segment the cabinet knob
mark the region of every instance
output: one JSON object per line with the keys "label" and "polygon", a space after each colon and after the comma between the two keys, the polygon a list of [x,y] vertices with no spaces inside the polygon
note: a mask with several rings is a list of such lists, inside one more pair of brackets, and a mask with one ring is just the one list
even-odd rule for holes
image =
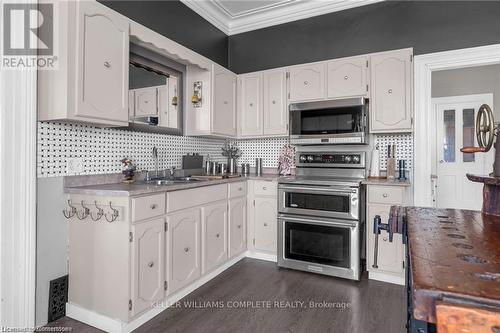
{"label": "cabinet knob", "polygon": [[185,247],[184,250],[184,252],[189,252],[190,248],[189,247]]}
{"label": "cabinet knob", "polygon": [[253,105],[253,103],[250,103],[249,106],[252,107]]}
{"label": "cabinet knob", "polygon": [[392,92],[392,89],[389,89],[388,92],[390,94],[392,94],[393,90]]}
{"label": "cabinet knob", "polygon": [[240,229],[241,229],[241,225],[237,225],[237,228]]}
{"label": "cabinet knob", "polygon": [[267,190],[267,187],[265,186],[262,187],[263,190]]}
{"label": "cabinet knob", "polygon": [[220,234],[218,232],[216,235],[216,238],[219,238],[220,236]]}
{"label": "cabinet knob", "polygon": [[266,227],[269,225],[266,223],[262,224]]}
{"label": "cabinet knob", "polygon": [[153,263],[152,261],[148,263],[148,267],[150,267],[150,268],[154,266],[154,261]]}
{"label": "cabinet knob", "polygon": [[276,104],[276,101],[274,100],[273,99],[272,104]]}
{"label": "cabinet knob", "polygon": [[304,81],[304,85],[308,85],[310,83],[308,81]]}
{"label": "cabinet knob", "polygon": [[388,196],[388,194],[387,193],[383,193],[382,197],[383,196],[385,198],[389,197]]}
{"label": "cabinet knob", "polygon": [[104,63],[104,67],[108,68],[112,67],[111,66],[110,62],[106,61]]}
{"label": "cabinet knob", "polygon": [[223,103],[227,105],[228,103],[228,101],[224,101]]}
{"label": "cabinet knob", "polygon": [[155,204],[151,204],[150,207],[152,210],[153,210],[157,208],[157,205]]}
{"label": "cabinet knob", "polygon": [[348,80],[350,78],[347,76],[348,75],[344,76],[344,80]]}
{"label": "cabinet knob", "polygon": [[242,187],[240,187],[239,186],[238,191],[242,191]]}
{"label": "cabinet knob", "polygon": [[386,242],[387,241],[387,237],[383,237],[383,241]]}

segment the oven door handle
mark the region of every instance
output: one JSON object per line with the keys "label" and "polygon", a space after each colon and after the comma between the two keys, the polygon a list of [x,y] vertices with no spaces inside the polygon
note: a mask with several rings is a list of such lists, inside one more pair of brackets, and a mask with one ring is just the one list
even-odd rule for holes
{"label": "oven door handle", "polygon": [[296,190],[303,191],[307,191],[312,193],[319,192],[344,193],[343,194],[349,195],[353,193],[357,193],[357,189],[348,188],[344,188],[340,189],[336,188],[320,187],[321,188],[313,187],[289,186],[282,186],[278,188],[280,189],[278,190],[285,190],[292,191]]}
{"label": "oven door handle", "polygon": [[325,225],[340,226],[338,227],[352,228],[357,226],[357,223],[348,221],[343,222],[339,222],[328,220],[329,221],[319,219],[315,219],[302,217],[299,218],[295,217],[279,215],[278,218],[279,219],[286,221],[296,222],[301,223],[315,223]]}

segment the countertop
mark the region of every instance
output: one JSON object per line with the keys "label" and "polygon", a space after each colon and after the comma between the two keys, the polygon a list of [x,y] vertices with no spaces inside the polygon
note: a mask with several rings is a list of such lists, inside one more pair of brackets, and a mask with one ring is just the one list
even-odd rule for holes
{"label": "countertop", "polygon": [[444,300],[451,300],[455,302],[489,306],[500,310],[500,217],[483,214],[479,211],[409,207],[406,210],[408,242],[411,270],[411,278],[413,294],[414,315],[416,319],[436,323],[436,302]]}
{"label": "countertop", "polygon": [[161,185],[137,183],[133,183],[129,184],[125,183],[114,183],[65,187],[64,192],[70,194],[108,196],[134,196],[154,193],[169,192],[206,186],[251,180],[276,181],[280,177],[276,174],[264,174],[260,176],[251,174],[247,175],[243,175],[240,177],[222,179],[208,180],[203,180],[187,183],[181,183],[169,185]]}
{"label": "countertop", "polygon": [[401,180],[396,179],[378,178],[370,178],[370,177],[360,182],[364,185],[373,185],[394,186],[403,186],[407,187],[412,185],[408,179],[403,181]]}

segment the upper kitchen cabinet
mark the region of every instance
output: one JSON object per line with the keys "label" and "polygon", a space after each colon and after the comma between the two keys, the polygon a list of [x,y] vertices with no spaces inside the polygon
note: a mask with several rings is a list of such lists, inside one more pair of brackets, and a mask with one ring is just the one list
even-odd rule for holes
{"label": "upper kitchen cabinet", "polygon": [[371,95],[370,126],[370,132],[375,133],[387,133],[408,132],[412,132],[412,84],[413,74],[412,49],[401,50],[379,53],[371,56]]}
{"label": "upper kitchen cabinet", "polygon": [[369,57],[352,57],[329,61],[327,64],[327,98],[336,98],[356,96],[364,96],[368,95],[369,89],[368,81]]}
{"label": "upper kitchen cabinet", "polygon": [[261,137],[284,136],[288,134],[287,127],[288,126],[286,94],[286,71],[283,69],[272,70],[240,75],[238,87],[239,91],[238,99],[239,129],[239,136],[244,138],[257,137]]}
{"label": "upper kitchen cabinet", "polygon": [[214,103],[212,119],[212,133],[217,135],[233,137],[236,136],[236,80],[237,76],[233,73],[226,70],[219,70],[221,69],[215,71],[214,76]]}
{"label": "upper kitchen cabinet", "polygon": [[39,120],[77,121],[86,122],[102,126],[123,126],[128,124],[128,107],[129,23],[128,19],[105,6],[93,1],[80,1],[76,2],[60,2],[58,31],[53,34],[59,38],[58,70],[42,70],[38,72],[38,98]]}
{"label": "upper kitchen cabinet", "polygon": [[236,75],[228,70],[214,63],[209,70],[203,69],[196,66],[187,66],[187,93],[186,121],[186,134],[192,136],[225,137],[236,137]]}
{"label": "upper kitchen cabinet", "polygon": [[326,75],[326,65],[323,61],[322,63],[315,63],[304,65],[291,67],[289,70],[289,101],[294,102],[314,100],[324,99],[326,95],[325,79]]}
{"label": "upper kitchen cabinet", "polygon": [[254,74],[249,74],[240,76],[239,81],[239,86],[240,90],[239,95],[239,103],[240,137],[251,137],[263,135],[263,126],[262,121],[263,117],[262,102],[262,73],[256,73]]}

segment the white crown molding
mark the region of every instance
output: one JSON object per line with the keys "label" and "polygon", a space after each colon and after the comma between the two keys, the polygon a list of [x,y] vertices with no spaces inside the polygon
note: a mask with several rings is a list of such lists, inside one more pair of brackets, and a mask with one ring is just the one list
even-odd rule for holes
{"label": "white crown molding", "polygon": [[288,3],[278,3],[277,5],[264,8],[238,15],[233,17],[219,5],[212,0],[182,0],[180,1],[222,31],[228,35],[232,35],[259,29],[285,23],[352,8],[384,1],[385,0],[331,0],[327,1],[323,0],[292,1]]}

